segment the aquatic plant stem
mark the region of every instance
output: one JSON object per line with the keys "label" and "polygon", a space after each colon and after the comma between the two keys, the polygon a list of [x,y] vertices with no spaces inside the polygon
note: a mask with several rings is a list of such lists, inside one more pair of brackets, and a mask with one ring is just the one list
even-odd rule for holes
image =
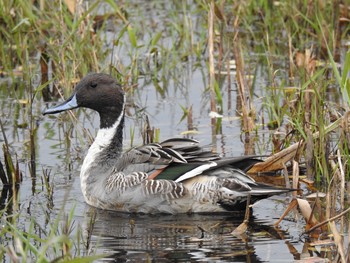
{"label": "aquatic plant stem", "polygon": [[247,136],[255,127],[255,125],[252,119],[249,115],[250,109],[250,105],[247,103],[246,98],[248,94],[247,95],[246,86],[244,80],[244,66],[243,59],[242,57],[240,44],[238,39],[238,37],[235,45],[234,48],[234,54],[236,62],[237,75],[238,91],[238,95],[241,102],[241,107],[242,115],[243,131]]}
{"label": "aquatic plant stem", "polygon": [[[213,0],[212,0],[210,4],[210,8],[208,18],[208,36],[209,58],[209,80],[210,102],[210,108],[212,112],[216,112],[216,108],[215,89],[215,79],[214,58],[214,11],[215,5]],[[215,134],[216,128],[216,118],[211,118],[212,136],[216,135]]]}
{"label": "aquatic plant stem", "polygon": [[[340,190],[340,202],[341,210],[344,210],[345,206],[345,176],[343,164],[342,162],[340,150],[337,150],[337,156],[339,167]],[[344,226],[345,224],[344,219],[343,217],[340,224],[340,228],[341,232],[344,232]]]}
{"label": "aquatic plant stem", "polygon": [[302,233],[304,234],[308,234],[315,230],[316,229],[326,224],[339,218],[343,216],[349,212],[350,212],[350,207],[348,208],[339,214],[324,221],[320,223],[319,223],[312,227],[308,230]]}

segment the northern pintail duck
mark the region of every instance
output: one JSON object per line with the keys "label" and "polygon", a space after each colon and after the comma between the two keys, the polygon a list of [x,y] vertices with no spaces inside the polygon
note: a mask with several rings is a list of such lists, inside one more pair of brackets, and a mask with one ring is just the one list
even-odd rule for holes
{"label": "northern pintail duck", "polygon": [[58,106],[45,110],[43,114],[52,114],[80,107],[89,108],[98,112],[100,116],[100,129],[84,160],[80,174],[82,192],[87,203],[92,206],[103,209],[127,212],[156,213],[187,213],[235,211],[245,209],[248,195],[250,195],[252,203],[256,201],[273,195],[287,192],[289,189],[279,188],[255,182],[252,178],[244,173],[258,160],[246,157],[230,158],[221,158],[217,155],[200,147],[196,140],[179,138],[170,139],[160,143],[153,143],[130,149],[123,153],[123,136],[125,101],[125,95],[121,86],[113,77],[100,73],[93,73],[86,76],[78,83],[72,96]]}

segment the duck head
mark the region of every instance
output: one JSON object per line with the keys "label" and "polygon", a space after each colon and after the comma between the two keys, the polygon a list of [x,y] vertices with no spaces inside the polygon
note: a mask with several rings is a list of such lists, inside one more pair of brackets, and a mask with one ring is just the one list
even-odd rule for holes
{"label": "duck head", "polygon": [[47,109],[43,112],[44,115],[49,114],[53,114],[81,107],[89,108],[98,112],[100,116],[100,128],[108,128],[112,126],[121,114],[124,114],[124,93],[120,84],[114,78],[109,75],[101,73],[91,73],[84,77],[77,85],[72,95],[64,102],[54,107]]}

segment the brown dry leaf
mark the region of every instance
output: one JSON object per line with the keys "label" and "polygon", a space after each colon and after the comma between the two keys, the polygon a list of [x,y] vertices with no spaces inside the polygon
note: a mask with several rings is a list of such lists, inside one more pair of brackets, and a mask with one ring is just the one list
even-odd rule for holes
{"label": "brown dry leaf", "polygon": [[308,201],[298,198],[297,197],[298,206],[306,222],[306,226],[305,227],[306,231],[317,224],[319,223],[312,213],[312,209]]}
{"label": "brown dry leaf", "polygon": [[350,22],[350,6],[345,4],[339,4],[339,27],[341,28],[347,26]]}
{"label": "brown dry leaf", "polygon": [[334,240],[330,239],[326,239],[324,240],[316,240],[310,243],[309,245],[312,246],[319,246],[332,245],[336,244],[334,242]]}
{"label": "brown dry leaf", "polygon": [[342,123],[341,121],[340,127],[346,132],[349,132],[350,130],[350,112],[349,111],[347,112],[343,115]]}
{"label": "brown dry leaf", "polygon": [[302,68],[300,67],[304,67],[305,61],[305,55],[301,52],[297,52],[295,56],[295,60],[297,67]]}
{"label": "brown dry leaf", "polygon": [[316,192],[318,190],[314,185],[314,181],[306,178],[300,178],[299,181],[303,183],[312,191]]}
{"label": "brown dry leaf", "polygon": [[[310,205],[307,201],[302,199],[297,198],[292,200],[287,208],[283,214],[280,218],[274,225],[276,228],[279,224],[288,213],[298,205],[299,210],[300,210],[302,215],[306,221],[305,232],[309,232],[307,231],[318,224],[318,223],[317,219],[313,216],[313,211]],[[313,232],[313,234],[312,234],[314,238],[318,238],[319,234],[319,232]]]}
{"label": "brown dry leaf", "polygon": [[70,12],[70,13],[74,15],[75,14],[76,6],[76,0],[64,0],[65,4],[66,4],[68,9]]}
{"label": "brown dry leaf", "polygon": [[244,234],[245,234],[246,230],[247,231],[248,226],[247,222],[248,223],[246,220],[242,223],[230,233],[235,236],[240,236]]}
{"label": "brown dry leaf", "polygon": [[314,192],[316,193],[312,193],[306,196],[307,199],[311,199],[322,198],[326,197],[326,194],[321,192]]}
{"label": "brown dry leaf", "polygon": [[314,72],[316,67],[317,62],[314,56],[313,55],[313,50],[311,49],[306,49],[304,53],[301,52],[297,52],[295,56],[295,62],[298,68],[304,68],[306,71],[310,76],[313,75]]}
{"label": "brown dry leaf", "polygon": [[310,49],[306,49],[305,52],[305,68],[309,75],[313,75],[315,71],[316,65],[316,60],[312,53],[314,52]]}
{"label": "brown dry leaf", "polygon": [[302,144],[302,143],[297,142],[299,143],[295,143],[287,148],[269,157],[264,161],[259,163],[257,163],[247,172],[249,173],[253,173],[266,172],[278,170],[282,169],[285,167],[285,163],[293,159],[296,154],[298,149],[299,149]]}
{"label": "brown dry leaf", "polygon": [[225,17],[223,13],[221,8],[214,2],[214,12],[217,18],[222,21],[225,21]]}

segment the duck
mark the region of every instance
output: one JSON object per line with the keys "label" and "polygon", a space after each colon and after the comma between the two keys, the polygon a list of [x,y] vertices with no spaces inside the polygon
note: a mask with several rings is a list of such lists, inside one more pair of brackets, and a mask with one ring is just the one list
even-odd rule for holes
{"label": "duck", "polygon": [[110,75],[102,73],[89,73],[77,84],[71,96],[61,104],[45,109],[43,115],[54,114],[81,107],[88,108],[97,112],[100,118],[100,124],[98,132],[85,157],[80,170],[80,183],[82,193],[87,204],[100,209],[131,213],[141,213],[152,214],[163,213],[172,214],[238,212],[246,209],[248,197],[250,205],[264,198],[292,191],[284,188],[257,182],[246,173],[256,163],[262,161],[254,157],[245,156],[235,157],[222,157],[200,145],[197,140],[186,138],[171,138],[161,142],[142,145],[123,151],[123,132],[125,117],[126,96],[122,86],[117,80]]}

